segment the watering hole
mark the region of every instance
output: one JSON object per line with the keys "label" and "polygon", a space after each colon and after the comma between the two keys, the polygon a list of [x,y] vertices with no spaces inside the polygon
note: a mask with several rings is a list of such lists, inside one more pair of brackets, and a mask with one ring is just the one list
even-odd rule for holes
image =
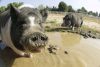
{"label": "watering hole", "polygon": [[[46,34],[48,35],[49,39],[49,43],[53,45],[57,45],[59,48],[59,50],[57,50],[56,55],[54,54],[49,53],[46,46],[45,50],[44,48],[40,53],[33,53],[33,57],[31,58],[20,57],[16,57],[16,54],[10,50],[9,49],[1,50],[0,51],[0,67],[67,67],[65,66],[70,67],[100,67],[100,40],[98,39],[93,39],[89,38],[85,39],[81,36],[76,34],[64,32],[47,32]],[[65,50],[69,53],[67,54],[64,53]]]}

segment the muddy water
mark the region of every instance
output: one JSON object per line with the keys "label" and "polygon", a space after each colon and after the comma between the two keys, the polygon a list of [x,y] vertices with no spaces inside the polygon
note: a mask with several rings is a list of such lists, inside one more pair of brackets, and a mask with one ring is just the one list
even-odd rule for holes
{"label": "muddy water", "polygon": [[[63,33],[55,32],[51,32],[46,34],[49,36],[49,41],[50,39],[49,43],[53,45],[57,45],[59,48],[59,50],[57,50],[56,55],[54,54],[49,53],[47,49],[48,46],[44,49],[40,52],[42,53],[33,53],[33,57],[32,58],[16,57],[16,53],[15,55],[11,50],[7,49],[6,49],[2,51],[0,49],[0,67],[100,67],[100,40],[89,39],[85,39],[78,35],[70,33]],[[69,53],[67,54],[64,53],[65,50]]]}

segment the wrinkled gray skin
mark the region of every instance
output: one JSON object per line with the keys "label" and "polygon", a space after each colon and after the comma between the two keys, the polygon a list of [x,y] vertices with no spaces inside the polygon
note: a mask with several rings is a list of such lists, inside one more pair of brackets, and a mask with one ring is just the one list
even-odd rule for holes
{"label": "wrinkled gray skin", "polygon": [[81,17],[78,15],[74,13],[70,13],[68,14],[63,18],[63,22],[61,26],[66,27],[67,26],[71,28],[73,31],[75,26],[76,27],[78,28],[82,26],[83,22],[82,17]]}
{"label": "wrinkled gray skin", "polygon": [[[47,17],[47,15],[43,15],[45,14],[45,10],[44,12],[44,14],[40,12],[39,10],[32,8],[28,7],[24,7],[20,9],[18,9],[14,7],[11,4],[11,7],[6,11],[0,14],[0,28],[1,38],[4,44],[9,47],[15,52],[21,56],[28,57],[32,56],[31,55],[30,52],[33,52],[36,50],[40,50],[40,49],[45,47],[48,41],[48,37],[44,34],[43,23],[43,21],[44,23]],[[27,52],[28,50],[29,52]]]}

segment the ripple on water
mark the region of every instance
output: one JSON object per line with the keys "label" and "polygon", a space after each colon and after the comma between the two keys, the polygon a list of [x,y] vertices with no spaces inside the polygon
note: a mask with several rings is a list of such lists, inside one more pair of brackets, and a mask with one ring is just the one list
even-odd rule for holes
{"label": "ripple on water", "polygon": [[[61,48],[58,50],[57,51],[56,55],[48,52],[47,47],[40,52],[42,53],[33,53],[33,57],[31,58],[25,58],[21,57],[17,58],[14,58],[12,65],[12,67],[67,67],[65,66],[70,67],[99,67],[100,65],[100,40],[89,39],[85,39],[80,36],[76,34],[68,33],[61,33],[57,32],[53,33],[55,32],[51,33],[52,32],[46,34],[50,37],[49,38],[50,42],[49,43],[53,45],[59,45],[57,46]],[[5,55],[9,55],[9,52],[10,51],[6,52],[5,50],[5,53],[8,53],[8,54],[2,54],[6,56],[5,57],[1,59],[1,56],[0,58],[0,65],[2,65],[1,67],[5,67],[6,66],[2,66],[6,64],[6,63],[3,62],[3,60],[6,60],[7,63],[9,62],[10,64],[10,60],[8,58],[10,57],[10,59],[13,57],[7,56]],[[69,53],[67,54],[64,53],[65,50]],[[1,55],[1,52],[0,54]],[[9,67],[9,64],[8,65]]]}

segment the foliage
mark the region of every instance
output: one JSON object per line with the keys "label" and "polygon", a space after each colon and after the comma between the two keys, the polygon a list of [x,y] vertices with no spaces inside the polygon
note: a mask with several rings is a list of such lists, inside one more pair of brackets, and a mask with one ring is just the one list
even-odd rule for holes
{"label": "foliage", "polygon": [[81,9],[77,9],[77,12],[80,13],[87,13],[87,11],[83,6]]}
{"label": "foliage", "polygon": [[75,11],[70,4],[68,7],[68,12],[75,12]]}
{"label": "foliage", "polygon": [[7,6],[7,10],[9,8],[11,4],[15,7],[17,7],[17,8],[22,5],[23,5],[23,2],[12,2],[14,3],[9,3]]}
{"label": "foliage", "polygon": [[96,11],[95,16],[98,16],[98,12],[97,13]]}
{"label": "foliage", "polygon": [[40,10],[45,9],[45,8],[42,4],[38,6],[39,11]]}
{"label": "foliage", "polygon": [[83,6],[81,9],[82,12],[87,12],[87,11]]}
{"label": "foliage", "polygon": [[91,15],[94,13],[91,11],[89,11],[88,14]]}
{"label": "foliage", "polygon": [[[45,8],[50,11],[57,11],[70,12],[75,12],[82,13],[94,16],[96,16],[100,17],[100,13],[91,11],[88,11],[84,8],[86,7],[81,7],[79,10],[78,8],[76,12],[71,5],[67,5],[65,2],[61,1],[60,3],[59,1],[58,7],[52,6],[54,7],[50,7],[48,6],[44,7],[43,5],[39,5],[38,8],[39,9],[45,9]],[[7,6],[1,6],[0,9],[0,13],[6,10],[10,7],[10,4],[11,4],[16,7],[18,8],[19,6],[23,5],[23,2],[12,2],[14,3],[9,3]],[[2,0],[0,0],[1,3]]]}
{"label": "foliage", "polygon": [[53,11],[58,11],[58,8],[57,8],[53,6],[54,7],[50,10]]}
{"label": "foliage", "polygon": [[58,5],[58,8],[54,6],[52,8],[48,6],[46,6],[46,9],[50,11],[57,11],[70,12],[75,12],[82,13],[94,16],[99,16],[100,18],[100,14],[98,12],[88,11],[84,8],[86,7],[81,7],[79,10],[78,8],[76,12],[71,5],[67,5],[65,2],[61,1]]}
{"label": "foliage", "polygon": [[1,6],[0,8],[0,12],[1,12],[5,11],[6,7],[5,6]]}
{"label": "foliage", "polygon": [[67,7],[66,3],[65,3],[62,1],[61,1],[58,6],[58,10],[61,11],[66,12],[64,11],[68,11],[68,7]]}
{"label": "foliage", "polygon": [[18,8],[19,6],[23,5],[23,2],[12,2],[14,3],[10,3],[6,6],[1,6],[0,8],[0,12],[2,12],[6,10],[10,7],[11,4],[16,7]]}
{"label": "foliage", "polygon": [[89,11],[88,14],[91,15],[95,16],[99,16],[98,12]]}
{"label": "foliage", "polygon": [[100,17],[100,12],[98,16]]}

